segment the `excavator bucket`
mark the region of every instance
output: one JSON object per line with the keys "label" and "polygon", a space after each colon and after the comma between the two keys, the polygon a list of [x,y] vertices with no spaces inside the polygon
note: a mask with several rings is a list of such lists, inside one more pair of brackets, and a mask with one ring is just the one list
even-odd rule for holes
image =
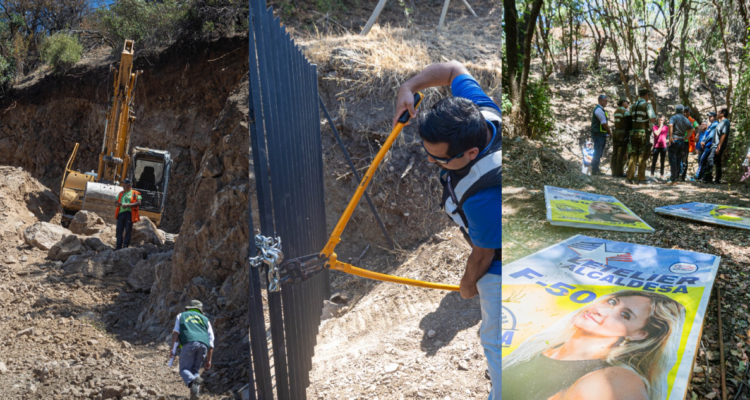
{"label": "excavator bucket", "polygon": [[112,223],[116,222],[115,217],[116,203],[118,195],[123,189],[121,186],[109,184],[93,182],[88,182],[86,185],[81,209],[95,213],[100,216],[103,220]]}
{"label": "excavator bucket", "polygon": [[84,194],[87,183],[95,181],[95,176],[71,170],[74,161],[79,147],[77,142],[66,166],[61,186],[60,195],[60,199],[61,205],[66,214],[71,214],[80,210],[82,206]]}

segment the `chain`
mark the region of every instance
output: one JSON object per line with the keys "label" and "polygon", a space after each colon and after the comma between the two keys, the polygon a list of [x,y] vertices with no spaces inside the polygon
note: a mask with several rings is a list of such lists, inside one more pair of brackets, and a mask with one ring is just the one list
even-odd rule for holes
{"label": "chain", "polygon": [[280,275],[278,267],[284,258],[283,252],[281,250],[281,238],[266,237],[259,234],[255,236],[255,242],[258,254],[256,257],[250,257],[250,262],[253,267],[259,267],[263,264],[268,265],[268,279],[269,285],[268,290],[271,292],[278,292],[280,289],[279,283]]}

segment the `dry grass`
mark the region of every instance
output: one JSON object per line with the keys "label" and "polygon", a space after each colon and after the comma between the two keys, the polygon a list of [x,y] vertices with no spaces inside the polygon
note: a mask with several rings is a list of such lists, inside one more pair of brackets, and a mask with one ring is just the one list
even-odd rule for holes
{"label": "dry grass", "polygon": [[[336,95],[355,95],[359,97],[376,95],[382,98],[392,98],[401,84],[431,63],[455,59],[464,63],[473,75],[490,94],[499,94],[500,86],[500,54],[486,50],[484,41],[472,34],[462,33],[458,27],[455,32],[451,30],[442,33],[412,29],[381,27],[376,25],[367,36],[348,34],[334,37],[326,36],[315,37],[300,41],[308,58],[319,66],[319,72],[322,80],[332,80],[346,89]],[[427,98],[434,95],[436,91],[426,91]]]}

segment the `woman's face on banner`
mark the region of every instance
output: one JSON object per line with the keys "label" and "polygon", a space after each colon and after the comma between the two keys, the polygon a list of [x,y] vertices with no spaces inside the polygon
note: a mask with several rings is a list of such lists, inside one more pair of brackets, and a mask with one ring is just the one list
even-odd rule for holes
{"label": "woman's face on banner", "polygon": [[742,218],[750,218],[750,211],[739,209],[734,209],[722,208],[724,209],[719,209],[716,211],[718,214]]}
{"label": "woman's face on banner", "polygon": [[601,202],[592,202],[590,205],[590,210],[596,213],[604,214],[609,213],[613,213],[617,210],[614,207],[609,204]]}
{"label": "woman's face on banner", "polygon": [[641,296],[627,296],[629,297],[611,298],[606,301],[595,304],[576,316],[572,322],[575,327],[591,335],[603,337],[627,337],[633,340],[642,340],[648,335],[642,330],[648,320],[651,308],[651,299]]}

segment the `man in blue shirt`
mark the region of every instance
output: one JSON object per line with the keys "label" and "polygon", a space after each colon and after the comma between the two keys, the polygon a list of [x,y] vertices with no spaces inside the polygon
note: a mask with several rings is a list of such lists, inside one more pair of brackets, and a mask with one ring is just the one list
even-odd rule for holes
{"label": "man in blue shirt", "polygon": [[427,160],[441,167],[441,181],[444,187],[442,202],[445,211],[452,220],[458,224],[472,248],[460,285],[460,295],[467,299],[479,294],[482,317],[480,335],[487,359],[492,385],[489,400],[499,400],[501,396],[501,289],[502,208],[501,110],[491,98],[487,96],[465,67],[456,61],[430,65],[402,85],[398,93],[394,125],[401,114],[407,110],[415,116],[413,93],[430,87],[450,85],[453,96],[439,101],[432,108],[422,111],[418,118],[418,128]]}
{"label": "man in blue shirt", "polygon": [[701,180],[703,177],[713,142],[714,129],[718,126],[717,116],[716,112],[711,111],[708,114],[710,124],[700,136],[697,147],[700,147],[698,169],[695,176],[695,180]]}

